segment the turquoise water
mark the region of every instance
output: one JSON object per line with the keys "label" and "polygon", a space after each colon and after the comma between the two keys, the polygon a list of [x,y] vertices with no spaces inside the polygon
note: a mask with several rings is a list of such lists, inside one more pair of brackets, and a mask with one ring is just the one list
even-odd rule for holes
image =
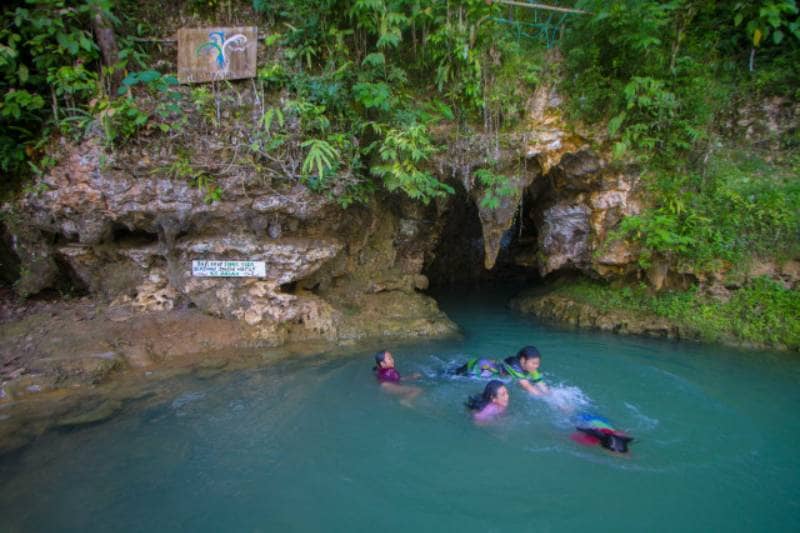
{"label": "turquoise water", "polygon": [[[409,408],[383,391],[372,379],[370,354],[293,359],[259,369],[231,372],[206,380],[186,376],[171,383],[172,395],[165,400],[129,402],[123,414],[103,424],[73,431],[48,433],[23,451],[0,458],[0,531],[755,531],[800,531],[800,386],[800,360],[797,356],[552,329],[504,309],[503,291],[441,294],[442,307],[464,330],[464,339],[393,346],[400,373],[422,372],[422,393]],[[461,406],[467,395],[481,390],[480,382],[440,376],[439,371],[470,354],[505,355],[531,342],[543,353],[543,371],[555,394],[550,403],[528,397],[518,388],[512,388],[509,412],[493,426],[476,427]],[[630,455],[621,457],[570,441],[569,409],[585,409],[604,415],[636,438]]]}

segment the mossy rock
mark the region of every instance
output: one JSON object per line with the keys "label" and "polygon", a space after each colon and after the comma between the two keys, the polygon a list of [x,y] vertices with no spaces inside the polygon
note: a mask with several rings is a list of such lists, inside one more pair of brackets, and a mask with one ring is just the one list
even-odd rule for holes
{"label": "mossy rock", "polygon": [[76,415],[68,416],[59,420],[55,426],[65,428],[83,426],[98,423],[109,419],[121,410],[123,406],[122,402],[115,400],[106,400],[95,407],[89,410]]}

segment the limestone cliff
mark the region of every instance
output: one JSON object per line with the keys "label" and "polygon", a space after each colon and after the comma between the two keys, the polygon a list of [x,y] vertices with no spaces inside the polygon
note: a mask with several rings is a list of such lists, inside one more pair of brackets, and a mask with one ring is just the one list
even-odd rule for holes
{"label": "limestone cliff", "polygon": [[[478,132],[456,140],[442,139],[451,146],[438,162],[441,176],[454,182],[461,192],[444,205],[446,211],[464,210],[463,204],[468,202],[480,224],[480,235],[471,237],[466,243],[455,234],[443,237],[440,249],[452,271],[435,264],[431,274],[439,282],[454,281],[458,276],[481,277],[467,263],[475,263],[475,255],[481,255],[484,268],[490,271],[499,261],[504,268],[514,267],[519,272],[532,271],[543,277],[556,271],[577,270],[593,277],[613,278],[626,275],[634,268],[635,254],[630,245],[622,242],[606,243],[607,234],[623,216],[638,213],[641,209],[638,170],[634,167],[611,163],[595,146],[602,146],[603,139],[595,132],[580,132],[562,116],[561,99],[551,86],[541,85],[529,99],[526,120],[511,132]],[[487,167],[506,177],[509,193],[501,196],[497,207],[488,207],[484,199],[495,192],[475,180],[475,171]],[[455,242],[448,247],[448,239]]]}
{"label": "limestone cliff", "polygon": [[[63,139],[50,148],[58,163],[6,211],[6,254],[19,259],[18,293],[26,296],[65,282],[115,305],[144,312],[194,306],[211,315],[249,324],[260,338],[276,344],[295,338],[345,339],[365,336],[439,334],[454,329],[430,299],[417,291],[428,288],[429,276],[439,283],[498,275],[508,268],[543,276],[559,271],[577,270],[594,277],[616,277],[628,274],[635,256],[625,243],[606,246],[606,234],[624,216],[640,210],[636,169],[612,164],[593,147],[603,145],[594,133],[579,132],[562,117],[560,98],[551,86],[542,85],[529,99],[526,119],[510,132],[440,130],[438,141],[449,147],[434,163],[440,179],[454,185],[459,192],[428,207],[398,195],[376,194],[368,204],[344,208],[327,195],[313,192],[295,178],[237,155],[249,126],[232,120],[223,128],[192,127],[167,139],[146,135],[121,147],[104,147],[96,134],[76,146]],[[193,278],[191,260],[264,260],[268,272],[264,279]],[[506,191],[500,195],[475,181],[475,171],[487,167],[507,178]],[[243,114],[259,97],[253,94],[243,100]],[[209,182],[218,190],[219,198],[208,198]],[[496,194],[496,206],[484,201],[488,194]]]}
{"label": "limestone cliff", "polygon": [[[293,181],[257,181],[236,172],[215,178],[224,199],[208,203],[202,191],[187,181],[165,175],[156,164],[142,164],[153,145],[142,147],[139,159],[133,149],[110,154],[92,139],[78,145],[62,145],[60,162],[39,182],[37,192],[29,192],[13,207],[9,225],[13,249],[23,265],[17,288],[24,296],[54,285],[60,277],[69,276],[73,285],[115,305],[142,311],[161,311],[192,305],[214,316],[242,321],[251,326],[257,337],[277,345],[293,338],[347,339],[368,336],[404,336],[444,334],[455,329],[430,298],[415,292],[428,286],[421,272],[424,254],[436,241],[427,224],[432,211],[395,197],[377,198],[368,205],[345,208]],[[266,278],[193,278],[191,260],[257,260],[266,262]]]}

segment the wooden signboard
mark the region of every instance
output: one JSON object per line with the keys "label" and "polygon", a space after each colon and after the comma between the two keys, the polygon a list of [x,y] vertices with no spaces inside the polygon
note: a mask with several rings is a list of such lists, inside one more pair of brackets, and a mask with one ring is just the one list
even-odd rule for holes
{"label": "wooden signboard", "polygon": [[214,261],[192,260],[192,277],[260,277],[262,278],[266,276],[266,266],[264,261]]}
{"label": "wooden signboard", "polygon": [[212,27],[210,28],[180,28],[177,33],[178,51],[178,78],[180,83],[199,83],[213,81],[252,78],[256,75],[257,27]]}

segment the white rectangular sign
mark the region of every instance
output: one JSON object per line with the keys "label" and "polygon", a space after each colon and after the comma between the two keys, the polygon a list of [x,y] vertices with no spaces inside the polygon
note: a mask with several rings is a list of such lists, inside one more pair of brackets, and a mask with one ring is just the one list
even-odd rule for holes
{"label": "white rectangular sign", "polygon": [[198,277],[266,277],[266,269],[264,261],[214,261],[192,260],[192,276]]}

